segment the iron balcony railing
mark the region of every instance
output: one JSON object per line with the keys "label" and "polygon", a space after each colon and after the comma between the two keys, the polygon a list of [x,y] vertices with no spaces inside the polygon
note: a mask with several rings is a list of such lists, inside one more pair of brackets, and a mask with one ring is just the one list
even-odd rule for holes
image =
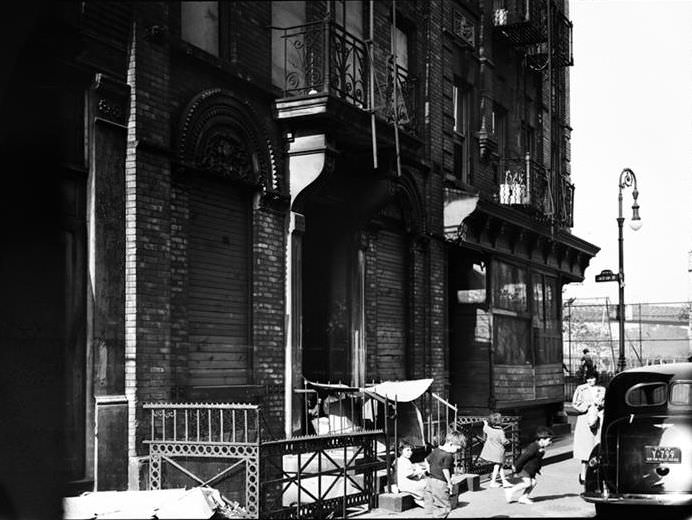
{"label": "iron balcony railing", "polygon": [[493,24],[515,45],[523,45],[539,43],[547,40],[547,8],[546,0],[493,0]]}
{"label": "iron balcony railing", "polygon": [[[573,66],[573,43],[572,38],[573,24],[562,12],[555,10],[550,13],[553,20],[551,37],[552,43],[552,54],[550,66],[557,68]],[[546,37],[546,41],[527,46],[526,51],[527,62],[530,67],[537,68],[541,68],[545,67],[548,57],[548,44]]]}
{"label": "iron balcony railing", "polygon": [[[333,21],[327,19],[320,21],[287,28],[273,28],[282,32],[283,46],[283,97],[303,96],[317,94],[329,94],[363,110],[373,110],[383,119],[393,122],[395,113],[393,103],[396,97],[398,120],[401,127],[415,134],[416,126],[416,78],[404,68],[394,64],[392,59],[375,61],[367,44]],[[370,99],[370,66],[375,66],[374,99]]]}
{"label": "iron balcony railing", "polygon": [[542,215],[550,210],[547,175],[544,168],[527,154],[523,160],[504,159],[504,174],[499,189],[499,202],[504,205],[515,206],[531,210]]}
{"label": "iron balcony railing", "polygon": [[572,38],[573,25],[560,9],[553,3],[550,9],[550,31],[548,25],[548,0],[494,0],[493,7],[493,23],[497,28],[513,45],[525,48],[529,66],[541,69],[548,65],[548,53],[549,41],[552,48],[550,64],[553,67],[564,67],[573,65]]}
{"label": "iron balcony railing", "polygon": [[567,228],[573,228],[574,186],[567,177],[562,177],[560,180],[560,187],[558,195],[559,204],[558,207],[558,214],[557,216],[559,224]]}

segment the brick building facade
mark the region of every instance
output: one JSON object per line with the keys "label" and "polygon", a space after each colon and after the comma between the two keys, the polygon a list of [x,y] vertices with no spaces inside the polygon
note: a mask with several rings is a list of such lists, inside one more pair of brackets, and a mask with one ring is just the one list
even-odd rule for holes
{"label": "brick building facade", "polygon": [[571,235],[573,188],[569,179],[569,76],[571,28],[565,2],[459,1],[328,1],[304,2],[89,2],[69,4],[37,16],[73,44],[60,61],[64,78],[58,89],[63,216],[66,327],[63,340],[65,378],[68,479],[105,490],[140,487],[144,452],[143,403],[154,401],[245,401],[263,405],[266,436],[288,436],[302,427],[301,404],[293,391],[304,379],[361,385],[372,381],[434,377],[434,390],[473,414],[494,408],[531,418],[532,423],[550,423],[562,400],[560,295],[563,284],[579,280],[597,248]]}

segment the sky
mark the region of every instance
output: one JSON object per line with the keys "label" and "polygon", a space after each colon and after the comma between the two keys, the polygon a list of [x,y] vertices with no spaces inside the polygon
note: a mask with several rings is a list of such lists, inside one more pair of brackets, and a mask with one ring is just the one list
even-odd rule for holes
{"label": "sky", "polygon": [[571,174],[575,189],[575,201],[573,234],[602,248],[586,269],[584,283],[566,285],[562,298],[609,298],[612,303],[619,301],[617,282],[596,283],[594,277],[604,269],[618,272],[618,180],[623,167],[633,169],[637,179],[642,228],[635,232],[629,226],[632,210],[632,188],[623,189],[625,302],[678,302],[692,299],[688,274],[688,253],[692,248],[692,32],[692,0],[571,0],[570,18],[574,25],[573,34],[574,66],[570,67],[571,89]]}

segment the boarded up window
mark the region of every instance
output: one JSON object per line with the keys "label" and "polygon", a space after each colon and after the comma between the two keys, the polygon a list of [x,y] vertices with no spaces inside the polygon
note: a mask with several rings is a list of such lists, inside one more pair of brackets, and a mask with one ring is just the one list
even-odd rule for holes
{"label": "boarded up window", "polygon": [[251,383],[249,351],[249,206],[247,197],[232,187],[204,179],[190,189],[189,262],[189,331],[190,335],[189,378],[190,385],[203,387],[245,384]]}
{"label": "boarded up window", "polygon": [[406,333],[407,325],[406,312],[407,306],[406,281],[406,247],[405,238],[402,234],[387,230],[381,230],[378,235],[377,248],[377,364],[378,375],[382,379],[406,379]]}

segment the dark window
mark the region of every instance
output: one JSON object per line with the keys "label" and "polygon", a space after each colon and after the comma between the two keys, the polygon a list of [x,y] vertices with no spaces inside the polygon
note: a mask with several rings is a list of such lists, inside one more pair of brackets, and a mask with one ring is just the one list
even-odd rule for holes
{"label": "dark window", "polygon": [[500,158],[504,158],[506,156],[507,138],[507,112],[505,108],[496,103],[493,108],[492,119],[492,128],[497,144],[497,152]]}
{"label": "dark window", "polygon": [[532,360],[530,344],[529,321],[523,318],[495,314],[493,318],[495,333],[494,362],[497,364],[528,365],[532,365]]}
{"label": "dark window", "polygon": [[470,183],[471,159],[470,155],[471,151],[470,140],[470,86],[461,82],[456,79],[452,92],[454,124],[454,172],[456,177],[463,182]]}

